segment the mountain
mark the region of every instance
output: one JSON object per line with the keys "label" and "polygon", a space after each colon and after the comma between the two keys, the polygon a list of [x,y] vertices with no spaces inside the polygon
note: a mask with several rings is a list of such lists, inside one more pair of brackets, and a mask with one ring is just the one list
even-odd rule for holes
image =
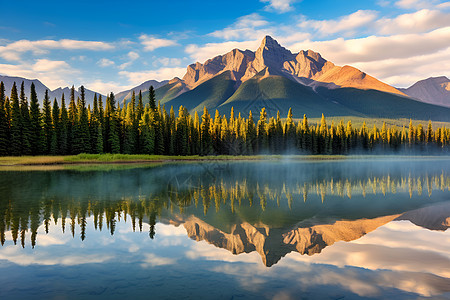
{"label": "mountain", "polygon": [[[53,91],[43,84],[43,83],[36,79],[31,80],[26,78],[18,77],[4,76],[0,75],[0,81],[3,81],[5,88],[5,93],[9,98],[11,91],[12,87],[15,81],[19,94],[20,92],[20,87],[23,81],[26,96],[29,97],[30,90],[31,88],[31,84],[34,83],[39,101],[42,105],[46,90],[50,91],[49,92],[49,97],[52,102],[56,98],[59,102],[63,93],[64,93],[65,97],[66,105],[68,105],[70,98],[71,89],[68,87],[62,88],[58,88]],[[100,95],[100,93],[95,92],[85,88],[85,93],[86,103],[93,105],[94,94]],[[75,98],[80,97],[80,88],[75,90]],[[102,97],[107,98],[103,94]]]}
{"label": "mountain", "polygon": [[305,113],[310,117],[319,117],[323,114],[330,117],[349,116],[380,118],[399,118],[440,121],[450,121],[450,109],[445,108],[413,99],[401,91],[351,66],[338,66],[323,58],[319,53],[309,50],[294,53],[283,47],[268,35],[262,41],[260,47],[255,51],[235,49],[223,55],[219,55],[204,62],[189,65],[183,78],[178,84],[184,83],[184,88],[177,90],[178,96],[166,97],[167,87],[157,88],[157,99],[168,108],[172,105],[176,111],[181,104],[192,113],[196,111],[201,113],[205,105],[213,115],[216,108],[220,114],[228,114],[233,106],[236,113],[247,115],[251,109],[256,119],[261,108],[265,107],[269,116],[275,116],[277,111],[284,117],[291,107],[295,118],[301,118]]}
{"label": "mountain", "polygon": [[239,84],[266,70],[266,76],[275,75],[280,75],[309,86],[348,87],[363,89],[373,89],[396,94],[404,95],[402,92],[350,66],[339,67],[326,60],[318,53],[311,50],[294,53],[281,46],[278,42],[269,36],[266,36],[262,41],[260,47],[254,52],[248,50],[244,51],[235,49],[228,53],[208,60],[204,64],[198,63],[188,66],[186,75],[183,78],[188,87],[193,88],[205,81],[223,72],[230,71],[234,80]]}
{"label": "mountain", "polygon": [[121,102],[126,102],[130,100],[132,95],[133,90],[136,94],[139,94],[139,91],[142,91],[142,93],[149,90],[149,87],[152,86],[156,89],[165,85],[170,81],[166,80],[160,82],[155,80],[148,80],[140,85],[128,90],[117,93],[115,96],[116,101]]}
{"label": "mountain", "polygon": [[443,106],[450,107],[450,80],[444,76],[439,77],[431,77],[427,79],[419,81],[414,84],[408,88],[404,89],[398,89],[406,94],[411,97],[427,103]]}

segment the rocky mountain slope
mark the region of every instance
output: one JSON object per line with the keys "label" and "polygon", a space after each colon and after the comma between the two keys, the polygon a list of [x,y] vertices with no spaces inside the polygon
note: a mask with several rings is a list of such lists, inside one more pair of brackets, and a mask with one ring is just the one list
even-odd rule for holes
{"label": "rocky mountain slope", "polygon": [[427,103],[449,107],[450,107],[450,80],[444,76],[439,77],[431,77],[427,79],[419,81],[414,84],[410,87],[406,89],[398,89],[406,94],[411,97]]}

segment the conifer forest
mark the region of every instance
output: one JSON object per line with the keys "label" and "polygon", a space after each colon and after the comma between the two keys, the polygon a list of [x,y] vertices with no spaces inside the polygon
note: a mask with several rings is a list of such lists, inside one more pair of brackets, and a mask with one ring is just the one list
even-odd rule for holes
{"label": "conifer forest", "polygon": [[216,110],[214,118],[205,107],[201,116],[196,112],[192,116],[185,107],[180,106],[176,115],[173,106],[168,110],[156,102],[154,88],[150,87],[146,106],[141,93],[132,95],[131,101],[122,105],[116,101],[113,92],[104,99],[95,94],[92,107],[86,105],[84,86],[80,88],[80,97],[75,98],[75,90],[73,86],[68,99],[50,99],[47,92],[41,106],[33,83],[29,92],[24,90],[24,83],[19,87],[14,84],[11,90],[10,97],[6,96],[4,83],[0,82],[0,156],[41,155],[63,155],[87,153],[163,154],[168,155],[236,155],[279,154],[339,154],[407,151],[407,153],[420,152],[447,152],[450,141],[450,129],[444,127],[434,128],[430,120],[426,128],[421,124],[414,126],[412,121],[400,128],[383,124],[381,128],[367,127],[365,123],[359,128],[354,127],[351,122],[329,123],[323,115],[319,124],[309,124],[306,114],[298,123],[293,118],[292,110],[282,119],[279,113],[274,117],[269,118],[265,108],[260,109],[259,116],[235,114],[232,108],[229,116],[222,115]]}

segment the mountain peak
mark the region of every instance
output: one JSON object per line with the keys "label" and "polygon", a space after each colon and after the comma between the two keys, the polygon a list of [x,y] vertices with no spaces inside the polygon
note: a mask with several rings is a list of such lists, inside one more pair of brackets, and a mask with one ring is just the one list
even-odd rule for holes
{"label": "mountain peak", "polygon": [[279,50],[277,51],[289,52],[291,55],[291,52],[282,46],[274,39],[271,36],[267,35],[263,38],[263,39],[259,48],[257,51],[261,49],[271,51],[275,50],[275,51]]}

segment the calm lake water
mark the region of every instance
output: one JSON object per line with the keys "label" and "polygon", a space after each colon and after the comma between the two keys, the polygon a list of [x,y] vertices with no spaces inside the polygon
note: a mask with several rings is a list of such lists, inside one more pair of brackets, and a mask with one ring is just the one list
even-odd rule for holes
{"label": "calm lake water", "polygon": [[181,163],[147,166],[85,166],[53,171],[0,171],[0,299],[313,299],[356,299],[363,298],[406,299],[417,298],[450,299],[450,210],[450,158],[390,158],[382,157],[331,161],[297,161]]}

